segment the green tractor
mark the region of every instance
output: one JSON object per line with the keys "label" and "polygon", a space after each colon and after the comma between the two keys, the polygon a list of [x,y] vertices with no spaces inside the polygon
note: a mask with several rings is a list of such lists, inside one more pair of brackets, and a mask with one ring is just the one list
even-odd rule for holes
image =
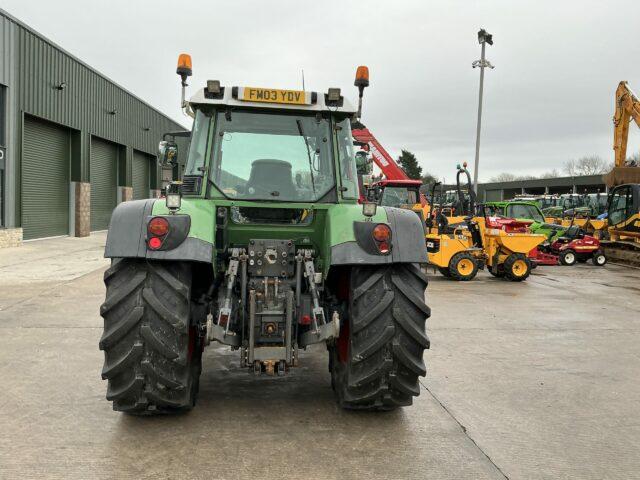
{"label": "green tractor", "polygon": [[[360,114],[363,89],[368,85],[368,70],[360,66],[356,79],[361,104],[356,111],[336,88],[327,93],[228,86],[211,80],[182,106],[195,119],[182,182],[169,185],[165,198],[124,202],[113,211],[104,254],[113,262],[105,274],[106,299],[100,310],[105,328],[99,345],[106,355],[101,377],[108,380],[107,395],[115,410],[143,416],[189,410],[196,402],[204,346],[216,342],[238,352],[238,366],[256,374],[282,376],[302,362],[300,351],[314,344],[326,344],[331,381],[339,405],[347,409],[384,410],[410,405],[420,391],[418,378],[426,373],[422,352],[430,346],[424,325],[431,312],[425,302],[427,279],[419,267],[427,258],[423,226],[417,215],[407,210],[358,202],[359,190],[350,121]],[[178,155],[176,143],[162,141],[159,158],[163,165],[174,165]],[[182,54],[178,66],[184,88],[191,71],[190,57]]]}

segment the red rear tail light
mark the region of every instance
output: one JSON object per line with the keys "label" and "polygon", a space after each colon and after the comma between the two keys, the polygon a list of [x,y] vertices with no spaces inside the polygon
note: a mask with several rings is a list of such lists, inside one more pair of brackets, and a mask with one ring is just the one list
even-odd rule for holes
{"label": "red rear tail light", "polygon": [[389,226],[385,224],[378,224],[373,230],[373,235],[374,239],[378,242],[388,241],[391,235],[391,231]]}
{"label": "red rear tail light", "polygon": [[380,252],[381,253],[385,254],[389,253],[390,249],[390,245],[386,242],[379,242],[377,246]]}
{"label": "red rear tail light", "polygon": [[169,223],[166,218],[160,217],[156,217],[151,219],[148,225],[148,231],[152,236],[160,237],[164,236],[168,233],[169,229]]}
{"label": "red rear tail light", "polygon": [[148,246],[151,250],[155,250],[159,249],[162,245],[162,241],[161,238],[157,237],[151,237],[148,241]]}
{"label": "red rear tail light", "polygon": [[383,254],[388,254],[390,251],[391,230],[389,226],[385,224],[378,224],[373,228],[372,235],[379,252]]}

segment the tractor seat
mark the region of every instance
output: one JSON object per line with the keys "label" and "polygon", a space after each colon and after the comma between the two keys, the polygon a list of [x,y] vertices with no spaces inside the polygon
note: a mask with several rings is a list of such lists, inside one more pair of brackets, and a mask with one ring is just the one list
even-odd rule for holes
{"label": "tractor seat", "polygon": [[290,163],[282,160],[272,159],[259,159],[252,162],[250,176],[246,186],[246,191],[250,193],[254,192],[260,195],[270,195],[285,199],[296,199],[297,191],[292,179],[292,167]]}
{"label": "tractor seat", "polygon": [[575,225],[568,228],[562,237],[566,238],[571,240],[584,238],[585,234],[584,233],[580,227],[576,225]]}
{"label": "tractor seat", "polygon": [[444,233],[447,234],[451,235],[455,233],[456,231],[461,229],[465,230],[469,229],[465,222],[458,222],[460,223],[447,224],[444,229]]}

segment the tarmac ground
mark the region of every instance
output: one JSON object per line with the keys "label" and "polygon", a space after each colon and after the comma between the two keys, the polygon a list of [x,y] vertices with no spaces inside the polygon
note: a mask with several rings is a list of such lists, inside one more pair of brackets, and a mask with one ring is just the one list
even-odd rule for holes
{"label": "tarmac ground", "polygon": [[114,412],[105,398],[106,383],[99,378],[104,356],[97,346],[103,328],[98,308],[104,299],[103,273],[109,262],[102,257],[105,233],[83,238],[60,238],[26,243],[21,247],[0,250],[0,478],[119,479],[123,478],[258,479],[566,479],[640,478],[640,270],[617,265],[538,268],[525,283],[511,283],[482,272],[473,282],[454,282],[431,272],[427,298],[433,313],[427,325],[432,347],[425,355],[429,372],[412,407],[392,412],[374,414],[343,411],[334,404],[324,348],[310,349],[302,355],[300,366],[285,377],[256,377],[239,368],[238,354],[220,346],[206,348],[198,406],[189,413],[173,416],[138,418]]}

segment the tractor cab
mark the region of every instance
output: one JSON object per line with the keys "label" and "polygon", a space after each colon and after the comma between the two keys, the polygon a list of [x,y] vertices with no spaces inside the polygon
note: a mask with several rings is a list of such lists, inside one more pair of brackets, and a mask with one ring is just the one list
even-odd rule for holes
{"label": "tractor cab", "polygon": [[422,184],[421,180],[406,179],[401,180],[381,180],[372,184],[368,190],[368,200],[376,202],[379,206],[385,206],[403,208],[409,207],[411,208],[416,204],[421,203],[420,192],[420,188]]}
{"label": "tractor cab", "polygon": [[640,184],[624,184],[613,187],[609,194],[607,210],[607,219],[610,236],[612,240],[629,239],[637,242],[640,241]]}
{"label": "tractor cab", "polygon": [[192,137],[184,174],[183,194],[209,197],[241,202],[264,203],[337,203],[356,200],[358,196],[356,163],[351,136],[350,119],[353,110],[337,89],[332,96],[310,92],[243,87],[222,87],[216,82],[209,82],[208,87],[199,91],[190,101],[189,108],[193,111],[194,121]]}
{"label": "tractor cab", "polygon": [[546,235],[549,240],[553,237],[561,235],[567,228],[559,224],[547,223],[543,214],[539,207],[534,203],[518,198],[516,200],[495,202],[489,202],[485,204],[485,208],[490,208],[495,214],[509,218],[529,221],[530,225],[530,229],[532,233],[537,233]]}

